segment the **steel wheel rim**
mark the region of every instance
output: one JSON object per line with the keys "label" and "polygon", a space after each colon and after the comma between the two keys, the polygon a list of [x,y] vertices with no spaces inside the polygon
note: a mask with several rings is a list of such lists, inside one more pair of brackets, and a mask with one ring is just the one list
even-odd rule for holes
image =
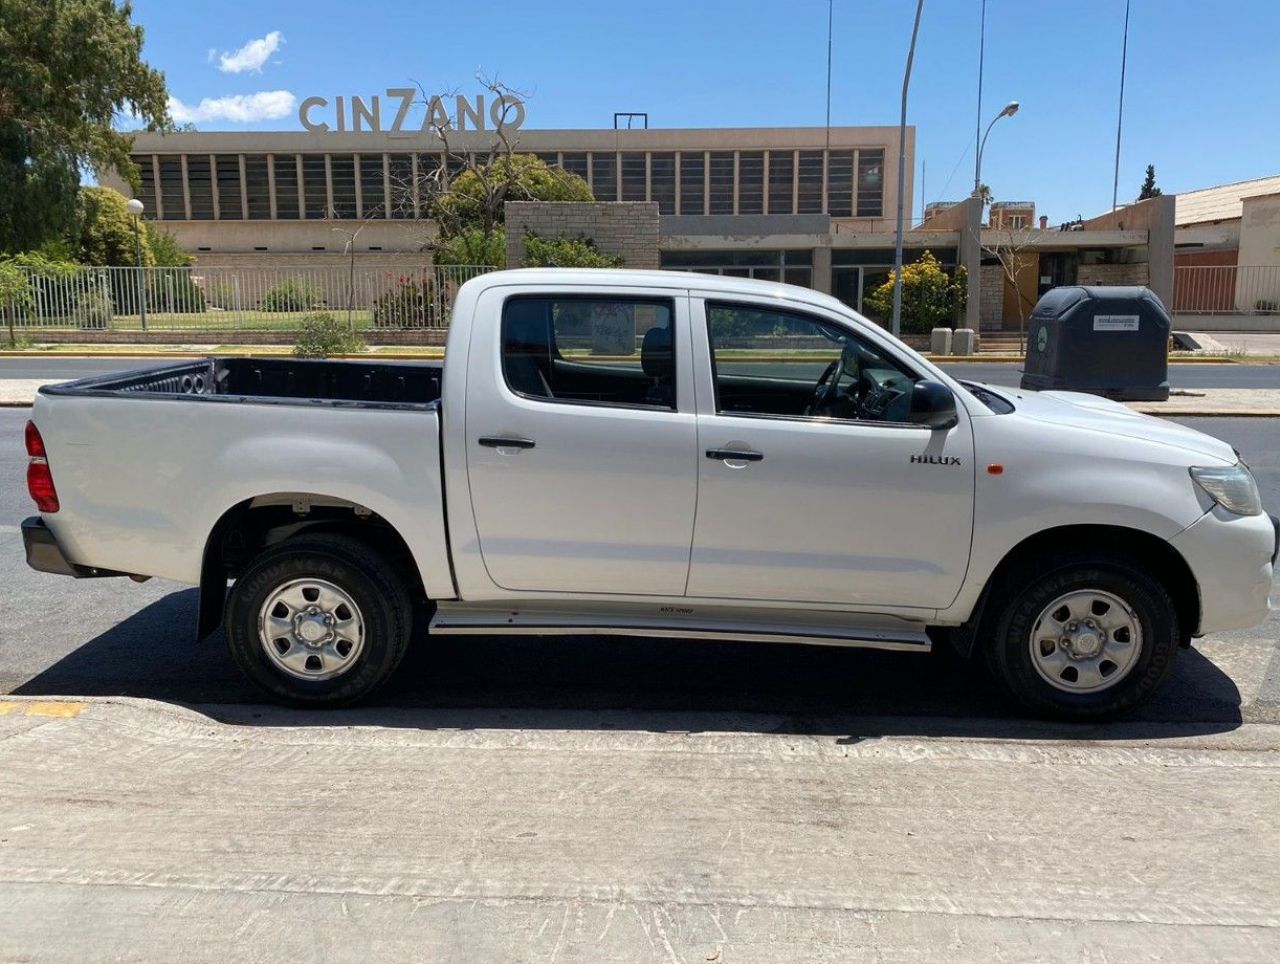
{"label": "steel wheel rim", "polygon": [[1138,660],[1143,644],[1141,624],[1133,608],[1117,595],[1101,590],[1092,589],[1065,593],[1046,605],[1033,625],[1029,639],[1032,663],[1040,677],[1055,689],[1072,694],[1096,693],[1113,687],[1132,671]]}
{"label": "steel wheel rim", "polygon": [[366,626],[359,608],[350,594],[338,585],[323,579],[303,578],[290,581],[276,588],[267,598],[260,609],[258,621],[260,644],[265,654],[275,667],[295,679],[311,681],[329,680],[342,675],[355,665],[363,649]]}

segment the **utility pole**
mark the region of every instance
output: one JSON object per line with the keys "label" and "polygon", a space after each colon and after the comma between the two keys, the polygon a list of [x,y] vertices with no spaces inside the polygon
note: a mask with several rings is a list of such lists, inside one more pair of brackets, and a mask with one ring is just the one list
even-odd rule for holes
{"label": "utility pole", "polygon": [[1122,48],[1122,59],[1120,79],[1119,100],[1117,126],[1114,176],[1113,177],[1113,198],[1112,211],[1116,211],[1118,196],[1118,183],[1120,160],[1125,78],[1127,62],[1127,38],[1129,25],[1130,5],[1130,0],[1126,0]]}

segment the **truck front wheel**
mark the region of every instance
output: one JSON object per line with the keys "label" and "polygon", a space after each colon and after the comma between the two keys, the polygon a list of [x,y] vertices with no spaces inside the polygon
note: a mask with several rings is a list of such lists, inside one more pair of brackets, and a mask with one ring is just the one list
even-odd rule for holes
{"label": "truck front wheel", "polygon": [[225,623],[231,655],[240,669],[275,701],[294,706],[327,707],[346,705],[368,696],[394,672],[406,650],[411,631],[412,606],[402,580],[382,555],[359,540],[337,535],[303,536],[266,550],[236,581],[226,602]]}
{"label": "truck front wheel", "polygon": [[1169,676],[1182,639],[1176,608],[1165,586],[1139,566],[1117,557],[1098,554],[1070,559],[1046,560],[1024,570],[1026,577],[1007,585],[985,653],[994,675],[1012,697],[1038,715],[1078,721],[1102,720],[1128,712],[1151,696]]}

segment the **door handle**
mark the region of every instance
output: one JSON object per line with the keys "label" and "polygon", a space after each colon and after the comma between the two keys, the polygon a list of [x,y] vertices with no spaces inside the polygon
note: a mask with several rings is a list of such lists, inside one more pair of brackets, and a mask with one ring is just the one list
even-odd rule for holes
{"label": "door handle", "polygon": [[530,449],[536,446],[535,440],[519,437],[480,437],[477,442],[482,446],[493,448],[503,448]]}
{"label": "door handle", "polygon": [[757,451],[730,449],[707,449],[706,457],[714,460],[755,462],[762,461],[764,457],[763,453]]}

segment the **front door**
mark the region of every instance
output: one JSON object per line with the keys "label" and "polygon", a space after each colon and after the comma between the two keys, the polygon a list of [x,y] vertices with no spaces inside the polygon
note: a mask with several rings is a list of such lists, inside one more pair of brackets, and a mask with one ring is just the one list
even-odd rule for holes
{"label": "front door", "polygon": [[716,301],[693,300],[693,351],[698,363],[699,404],[698,423],[699,487],[688,596],[842,604],[860,607],[946,607],[955,599],[965,574],[972,535],[974,452],[968,414],[958,405],[959,423],[950,429],[929,430],[906,421],[911,391],[918,373],[886,347],[834,317],[748,300]]}
{"label": "front door", "polygon": [[604,295],[598,285],[581,294],[568,287],[508,296],[501,287],[488,291],[477,306],[477,318],[489,312],[502,318],[500,325],[477,325],[469,353],[465,432],[470,493],[483,565],[495,586],[509,591],[681,595],[685,589],[696,495],[696,431],[686,339],[688,300],[683,292],[629,292],[625,287]]}

